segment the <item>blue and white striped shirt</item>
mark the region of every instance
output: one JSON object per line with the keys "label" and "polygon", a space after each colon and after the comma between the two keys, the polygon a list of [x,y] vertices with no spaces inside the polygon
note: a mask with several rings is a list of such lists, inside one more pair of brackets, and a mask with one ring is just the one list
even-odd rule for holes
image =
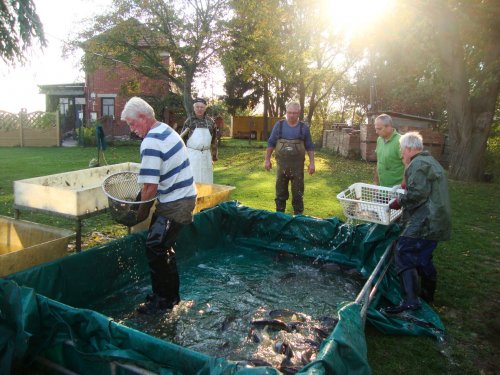
{"label": "blue and white striped shirt", "polygon": [[158,184],[158,199],[160,203],[174,202],[182,199],[196,197],[196,189],[189,161],[186,147],[179,134],[166,124],[160,123],[158,126],[150,130],[142,141],[140,149],[141,155],[141,163],[138,181],[140,183],[145,183]]}

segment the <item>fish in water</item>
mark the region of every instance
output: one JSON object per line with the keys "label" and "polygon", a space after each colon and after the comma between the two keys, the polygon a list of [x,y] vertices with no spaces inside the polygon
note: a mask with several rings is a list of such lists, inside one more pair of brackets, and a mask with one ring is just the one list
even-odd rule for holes
{"label": "fish in water", "polygon": [[291,332],[291,328],[283,321],[278,319],[265,319],[261,320],[254,320],[251,322],[251,326],[254,327],[261,328],[268,327],[268,329],[276,331],[280,331],[282,330],[287,332]]}
{"label": "fish in water", "polygon": [[226,331],[231,324],[233,322],[236,320],[236,316],[234,315],[229,315],[225,317],[224,321],[223,321],[219,331],[223,332]]}
{"label": "fish in water", "polygon": [[248,363],[253,366],[258,367],[266,366],[273,367],[271,364],[265,361],[258,358],[252,358],[248,360]]}
{"label": "fish in water", "polygon": [[300,370],[298,367],[294,367],[281,365],[278,369],[280,371],[284,374],[287,375],[291,375],[295,374]]}
{"label": "fish in water", "polygon": [[355,268],[352,268],[344,270],[344,273],[356,279],[361,280],[366,280],[366,276],[365,278],[362,273]]}
{"label": "fish in water", "polygon": [[273,257],[273,262],[275,263],[279,263],[288,259],[295,258],[297,257],[297,255],[286,251],[278,251]]}
{"label": "fish in water", "polygon": [[302,353],[301,357],[301,361],[303,365],[306,365],[312,361],[316,358],[316,353],[312,349],[308,349]]}
{"label": "fish in water", "polygon": [[322,327],[329,331],[330,331],[335,327],[338,322],[338,318],[328,317],[330,316],[326,316],[319,318],[319,322],[320,322]]}
{"label": "fish in water", "polygon": [[315,332],[320,339],[323,340],[328,337],[329,333],[329,332],[322,327],[313,327],[314,332]]}
{"label": "fish in water", "polygon": [[286,309],[277,309],[269,312],[269,316],[274,319],[278,319],[283,321],[298,322],[303,322],[307,321],[307,316],[304,314],[290,310]]}
{"label": "fish in water", "polygon": [[274,350],[276,353],[285,355],[286,358],[290,358],[294,356],[294,354],[291,345],[285,341],[277,341],[274,345]]}
{"label": "fish in water", "polygon": [[313,329],[316,335],[320,340],[321,341],[327,338],[333,330],[333,329],[336,325],[338,323],[338,319],[337,318],[327,317],[323,317],[319,319],[319,326],[314,326]]}
{"label": "fish in water", "polygon": [[257,343],[261,342],[263,339],[262,335],[258,332],[257,332],[252,328],[248,331],[247,340]]}
{"label": "fish in water", "polygon": [[312,339],[306,339],[305,338],[304,343],[314,347],[317,348],[321,347],[319,342]]}
{"label": "fish in water", "polygon": [[325,263],[320,266],[320,271],[332,273],[338,272],[342,269],[341,268],[338,264],[333,262],[328,262],[330,263]]}
{"label": "fish in water", "polygon": [[286,281],[294,278],[298,275],[297,274],[293,272],[288,272],[290,273],[287,273],[280,277],[280,281]]}

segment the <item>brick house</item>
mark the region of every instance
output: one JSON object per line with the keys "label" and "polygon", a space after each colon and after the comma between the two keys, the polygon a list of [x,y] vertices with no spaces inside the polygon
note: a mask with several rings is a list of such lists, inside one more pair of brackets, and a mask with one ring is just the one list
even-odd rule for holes
{"label": "brick house", "polygon": [[[120,120],[120,116],[126,102],[132,96],[141,96],[155,107],[154,102],[158,103],[168,95],[171,90],[170,85],[163,80],[155,80],[144,76],[136,72],[124,64],[117,61],[111,66],[100,66],[94,71],[85,72],[85,83],[79,83],[48,85],[39,85],[40,93],[46,95],[46,111],[50,112],[59,111],[62,136],[74,132],[83,124],[88,124],[97,120],[103,125],[106,136],[116,136],[129,135],[130,131],[126,123]],[[155,108],[157,118],[164,121],[174,121],[173,112],[164,108]],[[168,66],[171,62],[169,53],[160,54],[164,64]],[[139,48],[149,48],[149,45],[140,45]]]}
{"label": "brick house", "polygon": [[[129,129],[125,122],[120,120],[120,116],[126,102],[130,97],[136,95],[129,92],[133,91],[143,98],[161,98],[166,96],[170,90],[169,85],[162,81],[154,80],[141,75],[123,64],[117,62],[113,68],[105,67],[101,67],[92,72],[86,73],[85,89],[86,99],[86,103],[85,118],[91,121],[103,118],[106,120],[102,121],[106,135],[118,136],[129,134]],[[170,64],[170,58],[168,54],[163,55],[165,65]],[[163,113],[156,113],[161,118],[165,117]]]}

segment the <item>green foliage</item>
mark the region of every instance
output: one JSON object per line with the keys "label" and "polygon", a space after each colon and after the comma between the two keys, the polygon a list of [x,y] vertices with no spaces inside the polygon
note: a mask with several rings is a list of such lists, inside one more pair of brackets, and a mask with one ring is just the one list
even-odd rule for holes
{"label": "green foliage", "polygon": [[366,51],[366,65],[357,71],[357,86],[364,87],[362,91],[366,103],[370,84],[375,80],[378,110],[389,110],[436,118],[447,122],[442,128],[448,129],[450,144],[450,175],[460,180],[481,180],[485,163],[486,143],[491,127],[491,115],[496,109],[500,85],[499,65],[500,47],[498,40],[498,5],[493,1],[406,1],[395,2],[391,13],[379,18],[358,42],[357,47]]}
{"label": "green foliage", "polygon": [[33,128],[44,129],[57,126],[56,125],[56,118],[59,114],[56,112],[39,112],[38,111],[37,116],[32,116],[30,120],[30,126]]}
{"label": "green foliage", "polygon": [[95,126],[91,126],[87,127],[83,127],[83,146],[95,146],[97,145],[96,134],[96,130]]}
{"label": "green foliage", "polygon": [[487,143],[486,159],[485,163],[486,163],[485,169],[486,173],[496,177],[497,179],[500,178],[500,157],[499,159],[500,151],[500,119],[498,115],[500,112],[500,108],[497,104],[497,114],[495,117],[490,136]]}
{"label": "green foliage", "polygon": [[120,96],[129,97],[137,96],[141,94],[141,89],[140,82],[136,79],[131,79],[121,84],[120,88],[118,92]]}
{"label": "green foliage", "polygon": [[[146,1],[138,0],[114,0],[107,13],[97,16],[87,30],[70,43],[72,49],[83,48],[85,52],[82,63],[86,71],[92,71],[99,67],[107,67],[112,75],[116,66],[125,66],[144,76],[164,82],[166,86],[172,86],[183,95],[183,105],[187,113],[191,108],[191,93],[194,77],[208,67],[215,54],[221,47],[225,31],[224,20],[227,0],[217,0],[209,2],[194,2],[186,0],[169,1],[157,0]],[[136,92],[137,85],[132,81],[123,91]]]}
{"label": "green foliage", "polygon": [[431,42],[428,34],[429,28],[428,22],[413,8],[402,6],[397,11],[398,22],[386,22],[386,17],[374,21],[367,35],[360,36],[351,47],[356,48],[369,48],[366,63],[356,70],[356,85],[358,89],[358,98],[365,107],[370,101],[370,86],[374,84],[376,92],[376,105],[379,110],[387,110],[435,118],[441,115],[446,109],[446,89],[442,69],[438,59],[438,51],[435,44]]}
{"label": "green foliage", "polygon": [[32,45],[33,41],[37,40],[40,44],[44,48],[47,44],[44,33],[43,26],[36,12],[36,8],[33,0],[0,0],[0,58],[7,64],[15,65],[16,62],[26,62],[25,54]]}
{"label": "green foliage", "polygon": [[331,95],[337,88],[337,83],[347,70],[347,66],[340,64],[336,57],[342,56],[346,60],[346,53],[342,49],[341,39],[332,32],[331,21],[325,9],[325,2],[318,0],[307,1],[299,0],[290,1],[276,0],[264,2],[258,2],[251,0],[232,1],[232,6],[236,16],[229,23],[230,40],[221,61],[227,77],[225,85],[226,93],[225,100],[231,115],[246,108],[254,109],[258,103],[264,102],[268,116],[279,117],[285,114],[285,104],[293,99],[299,99],[303,105],[309,123],[319,103],[329,100]]}
{"label": "green foliage", "polygon": [[[388,336],[367,325],[366,331],[369,361],[373,374],[495,374],[498,368],[498,302],[500,295],[498,276],[500,209],[498,200],[500,180],[496,179],[493,183],[468,183],[450,180],[450,189],[453,229],[451,241],[439,243],[434,258],[439,274],[439,279],[435,302],[432,306],[440,315],[446,327],[445,342],[439,343],[427,337]],[[250,207],[274,211],[275,163],[271,173],[263,169],[266,142],[224,139],[219,155],[219,160],[214,165],[214,179],[216,183],[236,186],[231,197]],[[95,157],[95,148],[0,148],[0,164],[3,168],[0,183],[0,214],[13,217],[13,182],[22,179],[87,168],[89,160]],[[319,149],[316,158],[316,173],[312,176],[305,175],[305,214],[323,218],[335,216],[345,219],[335,195],[355,182],[370,182],[375,164],[345,159]],[[109,215],[104,214],[83,221],[83,238],[84,250],[127,234],[125,226],[114,224]],[[139,145],[127,147],[111,147],[105,152],[108,164],[139,161]],[[21,219],[72,229],[75,222],[52,215],[22,212]],[[287,213],[292,214],[291,209],[287,206]],[[498,151],[494,157],[500,158]]]}

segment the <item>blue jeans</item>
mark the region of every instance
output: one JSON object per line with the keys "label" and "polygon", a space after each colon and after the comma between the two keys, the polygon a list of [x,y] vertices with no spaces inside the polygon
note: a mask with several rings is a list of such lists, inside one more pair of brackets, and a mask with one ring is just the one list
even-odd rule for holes
{"label": "blue jeans", "polygon": [[412,268],[416,268],[420,274],[429,279],[436,279],[437,272],[432,262],[432,254],[437,245],[437,241],[428,240],[401,236],[398,240],[396,246],[395,260],[396,262],[396,270],[398,274]]}

